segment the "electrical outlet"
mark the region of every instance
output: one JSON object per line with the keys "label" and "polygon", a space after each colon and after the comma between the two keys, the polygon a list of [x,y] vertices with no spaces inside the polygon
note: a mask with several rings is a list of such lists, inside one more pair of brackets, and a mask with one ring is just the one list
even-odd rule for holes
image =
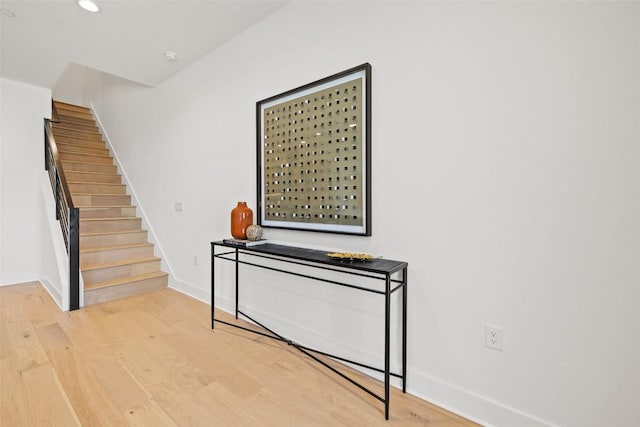
{"label": "electrical outlet", "polygon": [[196,254],[193,259],[194,265],[197,266],[198,264],[198,258]]}
{"label": "electrical outlet", "polygon": [[485,346],[499,351],[503,351],[503,328],[489,325],[485,325]]}
{"label": "electrical outlet", "polygon": [[175,203],[174,207],[176,212],[182,212],[183,210],[183,204],[180,202],[175,202]]}

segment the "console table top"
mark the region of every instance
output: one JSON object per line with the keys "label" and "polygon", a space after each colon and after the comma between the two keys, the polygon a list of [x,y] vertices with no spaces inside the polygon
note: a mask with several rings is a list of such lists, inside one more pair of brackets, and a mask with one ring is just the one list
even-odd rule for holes
{"label": "console table top", "polygon": [[283,257],[340,267],[382,274],[392,274],[408,267],[408,263],[403,261],[398,261],[381,258],[374,258],[363,261],[357,260],[336,259],[327,256],[327,251],[284,245],[268,243],[246,247],[241,247],[231,244],[227,244],[222,241],[216,241],[211,244],[241,250],[247,252],[251,252]]}

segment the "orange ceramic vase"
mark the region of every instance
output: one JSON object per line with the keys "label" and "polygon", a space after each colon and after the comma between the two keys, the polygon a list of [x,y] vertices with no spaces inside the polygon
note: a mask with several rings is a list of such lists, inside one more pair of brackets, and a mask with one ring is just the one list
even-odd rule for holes
{"label": "orange ceramic vase", "polygon": [[231,234],[233,238],[240,239],[247,239],[246,231],[247,227],[253,224],[253,211],[247,206],[246,202],[238,202],[236,207],[231,211]]}

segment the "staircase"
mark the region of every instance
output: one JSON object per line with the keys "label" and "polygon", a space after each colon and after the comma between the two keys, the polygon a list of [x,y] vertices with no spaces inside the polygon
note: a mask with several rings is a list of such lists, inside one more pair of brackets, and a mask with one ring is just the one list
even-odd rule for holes
{"label": "staircase", "polygon": [[84,283],[84,304],[89,305],[163,288],[168,285],[168,274],[160,270],[161,259],[154,256],[154,245],[147,240],[147,231],[142,229],[141,218],[136,217],[136,207],[131,205],[131,198],[126,193],[126,186],[122,184],[113,161],[92,116],[90,109],[55,101],[54,104],[58,112],[60,123],[53,123],[53,131],[62,165],[74,205],[80,209],[80,268]]}

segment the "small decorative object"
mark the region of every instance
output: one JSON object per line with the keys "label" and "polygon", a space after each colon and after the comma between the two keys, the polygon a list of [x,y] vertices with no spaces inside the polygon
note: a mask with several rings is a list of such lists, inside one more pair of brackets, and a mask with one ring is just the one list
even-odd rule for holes
{"label": "small decorative object", "polygon": [[246,230],[249,226],[253,224],[253,211],[247,206],[246,202],[238,202],[236,207],[231,211],[231,234],[234,238],[239,239],[247,239]]}
{"label": "small decorative object", "polygon": [[251,224],[253,225],[248,226],[246,230],[246,235],[248,240],[254,241],[259,240],[261,239],[263,234],[263,228],[256,224]]}
{"label": "small decorative object", "polygon": [[267,241],[266,239],[253,240],[243,239],[237,239],[233,238],[231,239],[223,239],[223,243],[229,245],[246,248],[249,247],[260,245],[268,242]]}
{"label": "small decorative object", "polygon": [[363,261],[370,260],[374,258],[372,255],[361,253],[329,253],[326,255],[331,258],[345,260],[354,260]]}

